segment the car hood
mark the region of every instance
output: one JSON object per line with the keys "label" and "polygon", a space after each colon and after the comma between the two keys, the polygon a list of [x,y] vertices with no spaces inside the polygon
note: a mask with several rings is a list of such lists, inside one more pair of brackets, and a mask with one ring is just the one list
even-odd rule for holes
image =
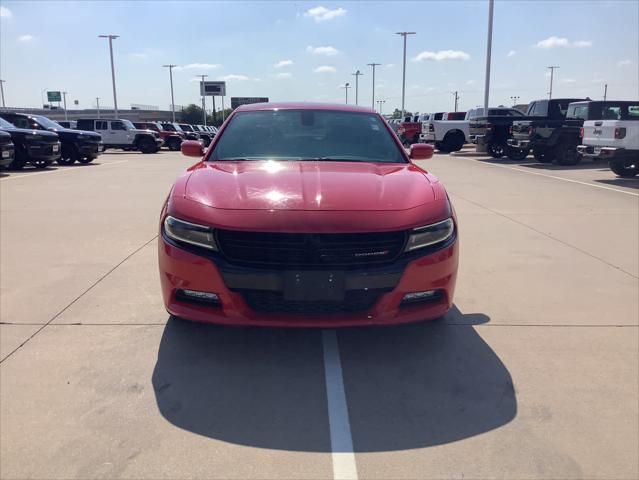
{"label": "car hood", "polygon": [[12,135],[22,136],[29,135],[35,135],[40,136],[48,140],[59,139],[57,133],[52,132],[45,130],[37,130],[17,128],[10,128],[6,127],[8,128],[3,128],[3,131]]}
{"label": "car hood", "polygon": [[221,209],[250,210],[375,211],[406,210],[435,201],[435,193],[425,172],[412,164],[389,164],[349,162],[240,161],[236,162],[202,162],[192,167],[184,193],[186,199],[211,207]]}
{"label": "car hood", "polygon": [[58,134],[62,138],[74,138],[78,137],[85,138],[95,138],[99,140],[102,136],[98,133],[94,132],[77,130],[73,129],[61,128],[63,129],[51,130],[51,131]]}

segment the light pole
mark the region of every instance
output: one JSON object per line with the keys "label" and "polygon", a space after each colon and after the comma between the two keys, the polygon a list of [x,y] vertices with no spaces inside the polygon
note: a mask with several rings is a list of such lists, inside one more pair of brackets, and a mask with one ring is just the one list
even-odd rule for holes
{"label": "light pole", "polygon": [[604,102],[606,101],[607,97],[607,92],[608,86],[606,83],[604,86],[604,94],[603,98]]}
{"label": "light pole", "polygon": [[174,93],[173,89],[172,72],[172,68],[173,68],[178,65],[169,64],[167,65],[163,65],[164,68],[168,68],[170,73],[170,77],[171,99],[172,121],[174,124],[175,122],[175,114]]}
{"label": "light pole", "polygon": [[45,106],[44,96],[44,92],[48,90],[45,88],[41,93],[41,98],[42,104],[43,110]]}
{"label": "light pole", "polygon": [[356,72],[351,75],[354,75],[356,78],[355,92],[356,98],[355,96],[356,104],[357,106],[358,104],[358,77],[362,75],[363,75],[358,69]]}
{"label": "light pole", "polygon": [[454,112],[457,112],[458,110],[458,102],[459,98],[458,92],[459,91],[451,92],[451,93],[454,97]]}
{"label": "light pole", "polygon": [[379,106],[379,114],[382,115],[382,108],[383,104],[387,101],[383,100],[378,100],[377,102]]}
{"label": "light pole", "polygon": [[549,99],[552,99],[553,77],[554,79],[554,70],[560,68],[559,66],[548,66],[550,67],[546,67],[551,70],[550,79],[550,88],[548,93],[549,95]]}
{"label": "light pole", "polygon": [[513,102],[513,108],[517,103],[517,102],[520,97],[521,96],[512,96],[510,97]]}
{"label": "light pole", "polygon": [[97,118],[100,119],[100,110],[99,101],[99,97],[96,97],[97,113]]}
{"label": "light pole", "polygon": [[118,116],[117,98],[116,89],[115,77],[114,66],[113,52],[112,43],[113,39],[119,38],[119,35],[99,35],[98,38],[108,38],[109,42],[110,60],[111,65],[112,81],[113,92],[114,104],[114,113],[116,119]]}
{"label": "light pole", "polygon": [[7,82],[6,81],[0,79],[0,94],[2,102],[2,107],[4,108],[6,107],[5,102],[4,92],[3,83]]}
{"label": "light pole", "polygon": [[372,62],[374,63],[367,64],[367,65],[372,67],[372,107],[374,110],[375,106],[375,67],[381,65],[381,64]]}
{"label": "light pole", "polygon": [[350,84],[349,83],[345,83],[345,85],[340,88],[345,88],[345,103],[348,104],[348,89],[350,88]]}
{"label": "light pole", "polygon": [[402,119],[404,118],[405,112],[405,89],[406,67],[406,49],[407,39],[406,41],[408,35],[416,34],[416,32],[395,32],[403,37],[403,65],[402,88]]}
{"label": "light pole", "polygon": [[484,104],[484,115],[487,115],[489,100],[490,78],[491,59],[492,39],[493,17],[493,12],[494,0],[489,0],[488,30],[487,37],[487,51],[486,58],[485,81]]}
{"label": "light pole", "polygon": [[[203,95],[202,98],[203,119],[203,125],[207,126],[206,114],[205,99],[205,95]],[[204,82],[204,78],[208,77],[208,75],[199,75],[200,79],[201,78],[202,83]],[[202,93],[204,93],[204,88],[203,91]]]}
{"label": "light pole", "polygon": [[66,101],[66,96],[67,92],[65,91],[62,92],[63,97],[63,101],[65,117],[65,121],[68,120],[67,110]]}

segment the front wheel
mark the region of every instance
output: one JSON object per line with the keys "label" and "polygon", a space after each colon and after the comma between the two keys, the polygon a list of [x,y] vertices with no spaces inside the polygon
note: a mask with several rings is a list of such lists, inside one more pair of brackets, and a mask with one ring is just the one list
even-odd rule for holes
{"label": "front wheel", "polygon": [[176,138],[172,138],[174,139],[170,139],[167,145],[170,151],[179,151],[181,146],[181,141]]}
{"label": "front wheel", "polygon": [[464,139],[462,134],[456,133],[450,133],[445,135],[443,142],[444,149],[441,151],[453,152],[461,150],[464,144]]}
{"label": "front wheel", "polygon": [[562,142],[555,147],[555,160],[556,164],[564,166],[568,166],[577,165],[581,161],[581,157],[576,148],[578,145],[566,142]]}
{"label": "front wheel", "polygon": [[63,145],[62,148],[61,155],[59,159],[57,159],[57,163],[64,166],[71,165],[75,162],[78,156],[73,146],[68,146]]}
{"label": "front wheel", "polygon": [[96,157],[94,156],[88,156],[84,157],[80,157],[77,161],[82,164],[87,164],[93,161]]}
{"label": "front wheel", "polygon": [[497,159],[501,158],[505,156],[505,145],[503,144],[495,143],[491,143],[487,145],[487,153],[492,157]]}
{"label": "front wheel", "polygon": [[519,161],[523,160],[527,157],[529,153],[529,149],[523,148],[519,148],[507,147],[506,151],[507,153],[507,157],[511,160],[515,161]]}
{"label": "front wheel", "polygon": [[149,138],[143,138],[138,141],[138,142],[137,146],[140,151],[145,154],[154,153],[156,152],[156,145],[154,141]]}
{"label": "front wheel", "polygon": [[540,163],[550,163],[553,161],[553,157],[548,151],[540,149],[533,149],[533,155],[536,161]]}
{"label": "front wheel", "polygon": [[633,159],[628,156],[627,157],[615,158],[611,159],[609,162],[610,169],[617,175],[621,177],[630,178],[635,176],[639,174],[639,163],[637,160],[637,158]]}

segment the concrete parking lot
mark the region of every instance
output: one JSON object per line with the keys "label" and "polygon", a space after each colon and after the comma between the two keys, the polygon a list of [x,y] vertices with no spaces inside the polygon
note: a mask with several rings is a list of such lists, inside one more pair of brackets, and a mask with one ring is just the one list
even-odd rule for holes
{"label": "concrete parking lot", "polygon": [[3,479],[114,478],[372,478],[637,479],[639,475],[639,179],[617,179],[603,163],[566,167],[493,159],[468,150],[420,162],[445,182],[460,221],[461,255],[455,307],[443,321],[388,328],[343,329],[338,331],[230,328],[192,324],[169,318],[162,305],[156,261],[157,222],[162,202],[176,176],[193,161],[178,154],[104,153],[93,165],[54,168],[44,171],[0,172],[0,283],[1,290],[0,363],[0,475]]}

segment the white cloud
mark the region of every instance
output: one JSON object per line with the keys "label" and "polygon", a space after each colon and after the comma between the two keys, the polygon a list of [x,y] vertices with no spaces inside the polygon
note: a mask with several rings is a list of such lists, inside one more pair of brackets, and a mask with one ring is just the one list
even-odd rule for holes
{"label": "white cloud", "polygon": [[130,53],[129,56],[130,58],[139,59],[143,59],[148,58],[148,54],[144,53],[137,53],[133,52],[135,53]]}
{"label": "white cloud", "polygon": [[288,72],[283,72],[276,74],[276,78],[283,79],[285,79],[292,78],[292,74]]}
{"label": "white cloud", "polygon": [[337,69],[335,67],[331,66],[321,66],[314,69],[315,74],[316,73],[333,73],[337,72]]}
{"label": "white cloud", "polygon": [[471,86],[469,85],[473,85],[477,82],[474,80],[469,80],[465,82],[465,84]]}
{"label": "white cloud", "polygon": [[0,17],[3,18],[12,18],[13,16],[12,11],[7,8],[3,6],[0,6]]}
{"label": "white cloud", "polygon": [[28,34],[25,34],[20,36],[16,39],[20,42],[27,43],[32,41],[36,38],[32,35]]}
{"label": "white cloud", "polygon": [[253,78],[252,81],[255,82],[262,82],[262,79],[260,78]]}
{"label": "white cloud", "polygon": [[577,81],[571,78],[562,78],[561,80],[560,78],[560,83],[567,84],[573,84]]}
{"label": "white cloud", "polygon": [[203,79],[199,78],[193,78],[189,79],[189,82],[196,83],[194,82],[199,82]]}
{"label": "white cloud", "polygon": [[308,46],[306,49],[307,52],[317,55],[332,56],[336,55],[340,52],[337,49],[331,46],[322,46],[318,47]]}
{"label": "white cloud", "polygon": [[535,47],[543,49],[549,49],[561,47],[562,48],[566,48],[571,47],[578,48],[589,47],[593,45],[591,41],[582,40],[570,42],[567,38],[563,37],[551,36],[543,40],[538,41],[535,46]]}
{"label": "white cloud", "polygon": [[385,67],[391,69],[389,68],[394,68],[395,66],[395,64],[391,63],[390,64],[386,64]]}
{"label": "white cloud", "polygon": [[334,19],[343,16],[348,12],[344,8],[339,8],[332,10],[328,9],[322,6],[318,6],[307,10],[304,14],[305,17],[313,18],[316,22],[320,22]]}
{"label": "white cloud", "polygon": [[516,55],[516,51],[512,50],[511,50],[507,53],[507,57],[509,58],[512,57]]}
{"label": "white cloud", "polygon": [[424,51],[420,53],[411,60],[417,62],[431,60],[437,61],[454,60],[466,60],[470,59],[470,55],[466,52],[453,50],[441,50],[437,52]]}
{"label": "white cloud", "polygon": [[618,62],[617,61],[617,66],[622,67],[624,67],[631,66],[633,62],[630,60],[625,59],[627,60],[622,60]]}
{"label": "white cloud", "polygon": [[295,63],[291,60],[282,60],[274,64],[274,68],[278,68],[287,67],[292,65]]}
{"label": "white cloud", "polygon": [[175,71],[190,70],[196,69],[201,70],[208,70],[217,69],[223,66],[219,64],[199,63],[192,63],[186,65],[180,66],[176,66],[174,69]]}
{"label": "white cloud", "polygon": [[219,81],[244,81],[249,80],[249,77],[248,77],[244,75],[232,74],[228,74],[230,75],[226,75],[217,77],[218,82]]}

